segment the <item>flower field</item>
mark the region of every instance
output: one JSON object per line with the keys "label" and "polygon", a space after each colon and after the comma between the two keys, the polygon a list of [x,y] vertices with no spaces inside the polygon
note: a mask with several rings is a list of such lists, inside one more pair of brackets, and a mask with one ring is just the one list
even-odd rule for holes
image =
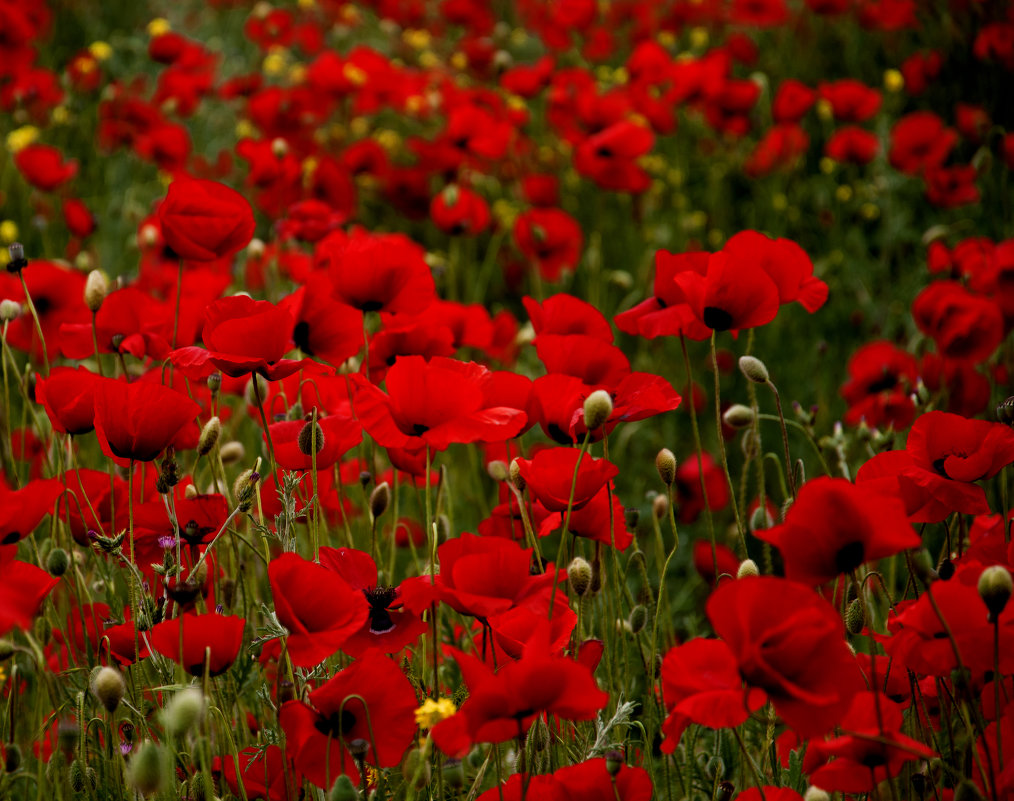
{"label": "flower field", "polygon": [[0,0],[0,367],[0,799],[183,799],[187,801],[733,801],[1014,801],[1014,379],[1014,104],[1014,4],[1003,0],[306,0],[297,2]]}

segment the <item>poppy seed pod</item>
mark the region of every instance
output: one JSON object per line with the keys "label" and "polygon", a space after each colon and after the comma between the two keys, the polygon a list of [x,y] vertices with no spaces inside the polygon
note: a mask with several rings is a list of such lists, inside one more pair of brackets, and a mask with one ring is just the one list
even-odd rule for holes
{"label": "poppy seed pod", "polygon": [[592,566],[583,558],[578,556],[573,559],[567,569],[569,583],[572,590],[575,595],[582,598],[587,594],[591,586],[593,576],[592,571]]}
{"label": "poppy seed pod", "polygon": [[104,273],[98,270],[92,270],[87,277],[84,290],[84,301],[87,308],[94,314],[98,312],[102,304],[109,292],[109,285],[108,280]]}
{"label": "poppy seed pod", "polygon": [[978,591],[988,610],[988,619],[990,623],[995,623],[1006,606],[1014,588],[1011,574],[1007,568],[998,564],[985,568],[980,575],[978,586]]}
{"label": "poppy seed pod", "polygon": [[125,694],[126,686],[122,674],[118,669],[110,667],[102,667],[94,672],[91,681],[91,691],[110,714],[115,711]]}
{"label": "poppy seed pod", "polygon": [[324,447],[324,433],[319,423],[309,419],[304,425],[298,434],[297,443],[299,449],[301,453],[307,456],[311,456],[315,453],[320,453]]}
{"label": "poppy seed pod", "polygon": [[219,417],[214,416],[207,421],[200,434],[197,450],[200,456],[205,456],[212,450],[217,443],[220,437],[222,428]]}
{"label": "poppy seed pod", "polygon": [[667,487],[671,487],[675,480],[675,475],[677,466],[676,459],[672,451],[664,447],[656,456],[656,468],[663,483]]}
{"label": "poppy seed pod", "polygon": [[739,367],[744,376],[752,382],[764,384],[769,383],[770,379],[768,370],[763,362],[759,359],[749,355],[740,357],[739,362]]}
{"label": "poppy seed pod", "polygon": [[723,413],[723,422],[732,428],[738,429],[747,427],[753,424],[755,417],[753,409],[742,404],[733,404]]}
{"label": "poppy seed pod", "polygon": [[609,418],[613,411],[613,403],[612,398],[606,390],[595,390],[585,400],[583,406],[584,421],[587,428],[591,431],[602,427]]}

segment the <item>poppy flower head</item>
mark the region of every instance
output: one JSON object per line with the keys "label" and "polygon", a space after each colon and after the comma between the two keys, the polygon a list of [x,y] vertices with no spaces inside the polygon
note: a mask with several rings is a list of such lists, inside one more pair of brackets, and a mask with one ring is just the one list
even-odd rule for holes
{"label": "poppy flower head", "polygon": [[253,236],[256,225],[250,204],[236,191],[218,182],[199,179],[182,178],[171,182],[166,198],[158,208],[158,219],[165,242],[180,259],[206,263],[231,256],[247,245]]}
{"label": "poppy flower head", "polygon": [[533,496],[542,503],[545,508],[551,511],[564,511],[569,507],[573,510],[581,509],[593,499],[609,480],[615,477],[620,470],[605,458],[594,458],[580,452],[577,448],[560,447],[541,450],[531,460],[520,458],[516,460],[522,477]]}

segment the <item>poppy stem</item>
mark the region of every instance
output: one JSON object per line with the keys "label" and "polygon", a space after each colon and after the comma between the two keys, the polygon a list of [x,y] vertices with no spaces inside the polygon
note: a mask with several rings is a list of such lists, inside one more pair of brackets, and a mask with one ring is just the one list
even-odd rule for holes
{"label": "poppy stem", "polygon": [[97,339],[97,312],[93,312],[91,329],[92,335],[92,341],[95,354],[98,375],[103,377],[103,370],[100,356],[100,352]]}
{"label": "poppy stem", "polygon": [[[716,419],[716,432],[722,465],[730,491],[730,503],[732,507],[739,535],[743,559],[748,556],[745,533],[736,498],[736,491],[729,468],[723,433],[720,399],[720,381],[716,346],[717,332],[712,330],[710,344],[711,358],[714,376],[714,403]],[[791,471],[791,465],[786,465],[787,469]]]}
{"label": "poppy stem", "polygon": [[320,537],[320,518],[322,511],[318,488],[317,447],[318,449],[317,434],[318,430],[317,409],[315,405],[312,411],[311,428],[311,462],[312,484],[314,497],[313,502],[313,523],[312,527],[314,562],[319,563]]}
{"label": "poppy stem", "polygon": [[19,270],[18,274],[23,290],[26,302],[36,330],[41,346],[44,365],[44,375],[48,378],[50,371],[50,367],[45,339],[41,326],[40,318],[32,299],[23,275],[23,272]]}
{"label": "poppy stem", "polygon": [[548,620],[552,620],[558,583],[557,578],[560,568],[560,563],[564,556],[564,550],[569,530],[569,525],[580,467],[583,457],[588,449],[592,432],[588,430],[585,434],[573,472],[569,497],[562,528],[560,541],[554,563],[554,573],[548,613]]}

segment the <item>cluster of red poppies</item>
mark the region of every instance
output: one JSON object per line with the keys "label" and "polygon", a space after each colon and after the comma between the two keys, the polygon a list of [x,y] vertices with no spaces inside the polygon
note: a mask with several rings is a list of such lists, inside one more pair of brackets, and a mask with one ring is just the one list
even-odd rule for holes
{"label": "cluster of red poppies", "polygon": [[912,0],[588,0],[303,2],[281,7],[224,0],[142,16],[148,35],[66,45],[73,9],[0,0],[0,113],[5,132],[0,198],[2,366],[0,560],[0,798],[89,793],[98,797],[391,798],[643,801],[659,798],[819,801],[835,791],[854,796],[1014,799],[1014,604],[1010,465],[1014,464],[1011,330],[1014,326],[1014,249],[1009,217],[1014,118],[993,93],[1014,71],[1014,4],[948,0],[937,15]]}

